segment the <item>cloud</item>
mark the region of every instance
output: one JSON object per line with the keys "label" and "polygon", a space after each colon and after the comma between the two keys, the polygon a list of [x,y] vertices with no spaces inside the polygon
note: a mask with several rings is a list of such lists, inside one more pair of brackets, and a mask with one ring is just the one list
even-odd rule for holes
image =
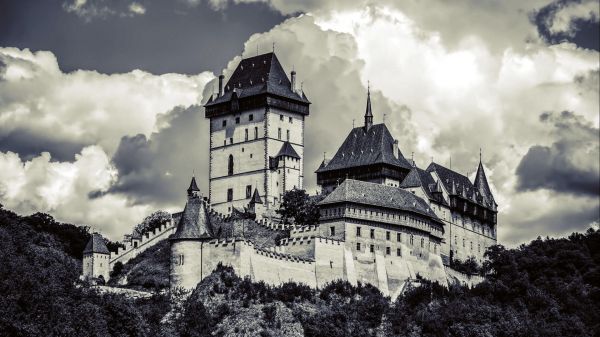
{"label": "cloud", "polygon": [[594,127],[580,116],[568,111],[564,111],[560,114],[552,113],[544,113],[539,117],[542,122],[552,124],[557,134],[556,141],[550,146],[535,145],[531,147],[519,164],[516,171],[518,178],[517,189],[523,191],[542,189],[549,189],[554,191],[594,197],[600,196],[600,164],[598,160],[600,156],[600,150],[598,142],[599,129]]}
{"label": "cloud", "polygon": [[587,0],[577,1],[557,0],[540,9],[536,14],[535,19],[542,27],[544,33],[550,36],[554,36],[559,35],[569,37],[574,37],[578,29],[578,22],[585,21],[598,22],[600,15],[600,8],[598,0]]}
{"label": "cloud", "polygon": [[88,146],[76,155],[74,162],[61,162],[51,161],[51,156],[47,151],[28,161],[24,161],[14,152],[0,153],[0,199],[4,207],[15,210],[20,213],[47,212],[53,215],[59,220],[78,224],[92,225],[95,229],[100,229],[114,239],[120,238],[134,224],[140,221],[150,210],[146,205],[130,206],[124,197],[108,195],[95,199],[85,197],[92,191],[103,191],[108,189],[116,179],[117,172],[110,162],[110,158],[106,154],[99,146]]}
{"label": "cloud", "polygon": [[60,70],[55,56],[51,52],[22,50],[15,48],[0,48],[0,98],[0,138],[2,142],[1,150],[10,150],[28,158],[46,150],[61,161],[71,158],[86,145],[98,144],[111,156],[124,135],[144,134],[148,136],[155,130],[157,118],[178,106],[189,106],[200,102],[203,85],[214,76],[208,72],[192,76],[176,74],[155,75],[139,70],[121,74],[103,74],[93,71],[79,70],[66,74]]}
{"label": "cloud", "polygon": [[131,2],[119,0],[71,0],[63,3],[63,9],[67,12],[75,14],[87,22],[89,22],[94,19],[105,18],[110,16],[131,17],[145,14],[146,8],[141,4],[137,2]]}

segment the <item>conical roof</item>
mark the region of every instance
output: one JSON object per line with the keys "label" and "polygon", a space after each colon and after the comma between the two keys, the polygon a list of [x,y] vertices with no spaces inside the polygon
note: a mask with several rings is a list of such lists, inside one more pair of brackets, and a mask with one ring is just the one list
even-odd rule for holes
{"label": "conical roof", "polygon": [[300,159],[300,157],[288,140],[287,142],[284,142],[280,150],[276,156],[274,157],[287,156],[294,158],[299,159]]}
{"label": "conical roof", "polygon": [[480,160],[479,164],[474,183],[474,187],[480,194],[484,199],[484,201],[489,203],[494,202],[494,199],[485,174],[483,165]]}
{"label": "conical roof", "polygon": [[96,233],[93,233],[92,236],[88,242],[83,252],[85,254],[89,253],[93,253],[110,254],[110,253],[105,243],[103,238],[100,234]]}
{"label": "conical roof", "polygon": [[212,234],[210,223],[206,209],[206,205],[202,199],[198,197],[191,197],[187,202],[178,224],[175,234],[171,238],[172,240],[201,239],[211,238]]}
{"label": "conical roof", "polygon": [[200,190],[197,185],[195,178],[195,176],[193,176],[191,180],[189,188],[187,190],[188,194],[191,194],[191,192],[195,192],[200,191]]}

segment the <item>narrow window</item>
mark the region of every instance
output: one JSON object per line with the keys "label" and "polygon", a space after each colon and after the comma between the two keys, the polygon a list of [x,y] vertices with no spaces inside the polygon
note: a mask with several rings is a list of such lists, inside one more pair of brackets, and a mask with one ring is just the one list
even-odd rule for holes
{"label": "narrow window", "polygon": [[293,118],[291,117],[289,117],[289,123],[293,123]]}
{"label": "narrow window", "polygon": [[233,189],[231,188],[230,187],[227,191],[227,201],[229,202],[233,201]]}
{"label": "narrow window", "polygon": [[257,139],[258,139],[258,127],[255,127],[254,130],[254,138]]}
{"label": "narrow window", "polygon": [[287,130],[286,133],[286,140],[289,141],[290,139],[290,130]]}
{"label": "narrow window", "polygon": [[330,228],[330,236],[335,236],[335,228],[336,227],[332,226]]}
{"label": "narrow window", "polygon": [[397,248],[396,251],[397,256],[401,256],[401,249],[399,248]]}
{"label": "narrow window", "polygon": [[410,244],[413,245],[414,241],[414,237],[411,233],[410,238]]}
{"label": "narrow window", "polygon": [[233,144],[233,137],[230,137],[229,140],[230,140],[230,144]]}
{"label": "narrow window", "polygon": [[370,238],[373,239],[375,238],[375,229],[371,229],[370,232]]}
{"label": "narrow window", "polygon": [[356,243],[356,250],[359,251],[361,250],[361,243]]}
{"label": "narrow window", "polygon": [[253,121],[253,114],[250,114],[249,117],[249,121]]}
{"label": "narrow window", "polygon": [[373,253],[374,251],[374,246],[375,245],[371,244],[369,250],[370,248],[370,252]]}
{"label": "narrow window", "polygon": [[245,129],[245,141],[248,141],[249,137],[248,129]]}
{"label": "narrow window", "polygon": [[251,198],[252,194],[252,187],[251,185],[247,185],[246,188],[246,199]]}
{"label": "narrow window", "polygon": [[280,121],[283,121],[284,120],[284,116],[282,115],[280,115]]}
{"label": "narrow window", "polygon": [[236,117],[235,119],[235,123],[238,124],[240,123],[240,117]]}
{"label": "narrow window", "polygon": [[471,240],[470,245],[470,250],[473,250],[473,243]]}
{"label": "narrow window", "polygon": [[282,134],[280,133],[282,133],[281,130],[282,132],[281,128],[278,128],[278,139],[281,139]]}
{"label": "narrow window", "polygon": [[424,240],[425,239],[421,238],[421,248],[424,248]]}
{"label": "narrow window", "polygon": [[224,119],[222,122],[222,127],[226,127],[227,123],[226,119],[225,121]]}
{"label": "narrow window", "polygon": [[397,242],[401,242],[401,233],[397,233]]}
{"label": "narrow window", "polygon": [[465,247],[465,239],[463,238],[462,242],[462,246]]}
{"label": "narrow window", "polygon": [[234,169],[234,162],[233,155],[229,155],[228,164],[228,174],[229,176],[233,175]]}
{"label": "narrow window", "polygon": [[361,236],[361,227],[356,227],[356,236],[359,237]]}
{"label": "narrow window", "polygon": [[386,255],[391,255],[391,248],[390,247],[386,247]]}
{"label": "narrow window", "polygon": [[391,236],[390,232],[391,231],[386,231],[386,240],[390,240],[390,234]]}

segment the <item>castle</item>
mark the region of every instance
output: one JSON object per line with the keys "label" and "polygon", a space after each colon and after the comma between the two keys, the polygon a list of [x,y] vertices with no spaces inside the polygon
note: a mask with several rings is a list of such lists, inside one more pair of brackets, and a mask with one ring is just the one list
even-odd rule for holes
{"label": "castle", "polygon": [[318,226],[302,227],[291,225],[290,235],[278,244],[265,247],[244,235],[244,230],[230,230],[224,235],[224,228],[211,220],[211,213],[254,212],[257,224],[270,228],[281,228],[275,213],[285,192],[303,186],[304,120],[309,114],[309,102],[305,94],[296,88],[295,71],[289,78],[273,52],[241,60],[225,86],[223,75],[219,76],[219,91],[205,104],[205,115],[210,121],[210,164],[208,197],[202,197],[194,177],[187,191],[188,200],[183,211],[156,233],[150,233],[140,247],[129,236],[125,251],[112,255],[96,246],[96,235],[91,239],[92,249],[84,258],[84,276],[108,275],[108,269],[86,267],[107,259],[111,265],[118,260],[124,262],[136,254],[150,237],[169,237],[171,248],[170,287],[192,289],[220,263],[231,265],[240,276],[275,284],[293,280],[316,288],[337,279],[374,284],[386,295],[397,296],[408,281],[419,276],[445,284],[459,274],[448,267],[450,259],[464,260],[470,257],[482,261],[485,250],[496,243],[497,208],[480,159],[475,181],[433,161],[425,170],[406,159],[385,124],[374,124],[370,96],[368,91],[363,125],[352,129],[331,160],[324,159],[316,171],[318,184],[326,197],[319,203],[320,217]]}

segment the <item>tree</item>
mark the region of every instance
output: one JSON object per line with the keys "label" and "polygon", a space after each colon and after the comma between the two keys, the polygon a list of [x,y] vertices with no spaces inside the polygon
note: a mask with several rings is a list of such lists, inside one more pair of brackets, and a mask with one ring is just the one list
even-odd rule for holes
{"label": "tree", "polygon": [[277,211],[278,214],[282,216],[284,222],[288,224],[292,222],[297,225],[316,225],[320,216],[318,204],[325,197],[322,195],[309,196],[304,189],[294,189],[284,193],[280,207]]}
{"label": "tree", "polygon": [[171,219],[170,213],[160,210],[156,211],[148,216],[139,224],[134,228],[134,232],[138,232],[141,235],[146,234],[144,233],[150,232],[156,228],[158,228],[164,223]]}

